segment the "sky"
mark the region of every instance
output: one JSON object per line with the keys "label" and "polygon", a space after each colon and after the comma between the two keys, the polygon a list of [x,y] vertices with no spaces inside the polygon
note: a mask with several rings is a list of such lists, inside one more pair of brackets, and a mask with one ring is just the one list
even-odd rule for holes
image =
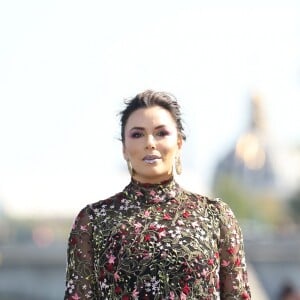
{"label": "sky", "polygon": [[148,88],[170,92],[177,97],[182,109],[187,138],[183,151],[183,173],[178,180],[184,186],[200,193],[210,193],[210,185],[216,163],[235,142],[237,138],[248,126],[249,118],[250,98],[258,93],[262,98],[269,133],[279,152],[284,148],[300,144],[299,110],[300,104],[300,1],[237,1],[187,0],[143,1],[139,0],[117,1],[30,1],[1,1],[0,6],[0,207],[3,212],[12,216],[72,216],[87,204],[103,199],[121,190],[128,183],[129,179],[121,149],[118,112],[124,108],[123,101]]}

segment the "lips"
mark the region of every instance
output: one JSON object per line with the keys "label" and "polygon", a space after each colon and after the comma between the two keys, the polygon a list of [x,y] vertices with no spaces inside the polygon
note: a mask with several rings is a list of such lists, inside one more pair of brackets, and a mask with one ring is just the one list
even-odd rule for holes
{"label": "lips", "polygon": [[144,162],[151,164],[156,162],[156,161],[162,157],[155,155],[146,155],[143,159]]}

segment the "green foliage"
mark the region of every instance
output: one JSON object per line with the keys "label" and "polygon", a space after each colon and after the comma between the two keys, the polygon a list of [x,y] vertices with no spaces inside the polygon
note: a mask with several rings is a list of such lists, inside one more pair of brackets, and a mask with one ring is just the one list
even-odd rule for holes
{"label": "green foliage", "polygon": [[259,191],[245,187],[239,183],[233,178],[229,176],[222,176],[216,184],[214,190],[215,196],[222,198],[231,208],[237,217],[238,219],[251,220],[256,221],[262,224],[278,225],[285,219],[285,211],[282,206],[281,202],[270,193],[266,191]]}
{"label": "green foliage", "polygon": [[300,223],[300,189],[292,195],[288,200],[288,205],[290,213],[296,223]]}
{"label": "green foliage", "polygon": [[216,185],[214,191],[215,196],[220,198],[229,205],[235,214],[238,219],[251,219],[255,217],[254,209],[250,198],[244,190],[236,184],[236,183],[232,178],[228,177],[222,177]]}

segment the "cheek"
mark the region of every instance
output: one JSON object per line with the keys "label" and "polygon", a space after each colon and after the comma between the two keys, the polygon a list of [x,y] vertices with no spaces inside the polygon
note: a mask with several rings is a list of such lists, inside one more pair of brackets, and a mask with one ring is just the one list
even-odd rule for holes
{"label": "cheek", "polygon": [[139,144],[137,143],[135,143],[131,141],[132,142],[129,142],[125,143],[124,152],[127,156],[133,156],[139,152],[140,151],[139,148]]}
{"label": "cheek", "polygon": [[171,142],[170,143],[161,145],[159,148],[160,152],[166,156],[168,156],[170,158],[175,157],[176,154],[178,149],[177,143]]}

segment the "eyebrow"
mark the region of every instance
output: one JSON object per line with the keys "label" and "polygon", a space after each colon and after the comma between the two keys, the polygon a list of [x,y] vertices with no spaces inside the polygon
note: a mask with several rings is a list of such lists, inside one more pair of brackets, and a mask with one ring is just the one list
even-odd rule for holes
{"label": "eyebrow", "polygon": [[[145,130],[145,128],[143,127],[135,126],[131,128],[130,131],[135,130]],[[160,125],[154,128],[155,130],[167,127],[166,125]]]}

